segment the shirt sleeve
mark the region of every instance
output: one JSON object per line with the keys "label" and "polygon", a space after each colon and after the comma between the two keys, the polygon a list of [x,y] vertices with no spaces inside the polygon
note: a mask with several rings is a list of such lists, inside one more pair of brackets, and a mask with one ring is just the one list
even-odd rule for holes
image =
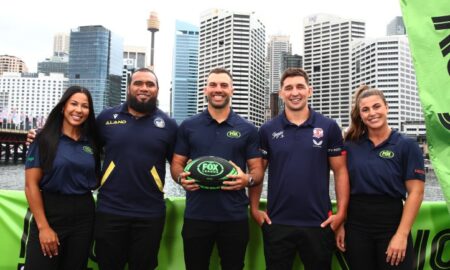
{"label": "shirt sleeve", "polygon": [[34,168],[41,168],[41,166],[39,156],[39,146],[37,141],[35,141],[29,146],[28,150],[25,165],[25,169]]}
{"label": "shirt sleeve", "polygon": [[169,163],[172,161],[174,150],[177,138],[177,134],[178,126],[174,120],[173,126],[171,126],[170,138],[170,142],[168,145],[167,154],[166,158]]}
{"label": "shirt sleeve", "polygon": [[337,123],[333,121],[330,127],[329,132],[329,136],[328,141],[329,139],[328,148],[328,156],[330,157],[339,156],[343,154],[344,145],[343,144],[343,139],[342,135],[341,130],[337,124]]}
{"label": "shirt sleeve", "polygon": [[269,159],[269,154],[270,154],[268,150],[268,140],[266,134],[267,133],[265,128],[262,126],[259,131],[260,145],[260,149],[262,156],[262,158],[267,159]]}
{"label": "shirt sleeve", "polygon": [[260,140],[257,129],[256,127],[252,127],[251,131],[250,132],[246,149],[247,160],[250,159],[254,158],[261,157],[260,144]]}
{"label": "shirt sleeve", "polygon": [[403,159],[403,173],[405,181],[408,180],[416,179],[420,180],[425,181],[425,175],[424,162],[423,155],[421,150],[416,142],[410,139],[406,139],[406,146],[403,148],[406,152]]}
{"label": "shirt sleeve", "polygon": [[178,129],[176,138],[176,142],[174,150],[174,153],[180,155],[188,157],[190,156],[190,151],[188,141],[189,140],[188,135],[188,131],[185,122],[183,122]]}

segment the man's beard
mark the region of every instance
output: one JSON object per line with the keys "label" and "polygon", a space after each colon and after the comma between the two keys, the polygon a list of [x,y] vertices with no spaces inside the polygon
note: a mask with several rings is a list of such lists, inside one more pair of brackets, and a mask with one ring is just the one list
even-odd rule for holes
{"label": "man's beard", "polygon": [[207,101],[213,108],[218,109],[222,109],[226,107],[227,107],[230,102],[230,97],[228,96],[224,101],[222,104],[216,104],[209,100],[208,96],[206,96],[206,99]]}
{"label": "man's beard", "polygon": [[138,101],[136,97],[129,94],[127,96],[127,103],[131,108],[140,113],[149,114],[147,113],[152,113],[157,107],[157,98],[156,96],[152,97],[147,101],[146,102],[142,102]]}

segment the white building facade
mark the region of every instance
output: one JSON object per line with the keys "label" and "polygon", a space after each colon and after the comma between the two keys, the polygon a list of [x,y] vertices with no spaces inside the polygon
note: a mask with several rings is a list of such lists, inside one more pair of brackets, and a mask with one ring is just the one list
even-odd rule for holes
{"label": "white building facade", "polygon": [[331,15],[321,14],[308,17],[304,19],[304,68],[308,73],[310,77],[310,84],[313,88],[313,93],[310,99],[310,104],[313,109],[337,121],[340,126],[344,128],[349,126],[350,120],[350,110],[351,94],[353,91],[351,84],[351,41],[357,38],[364,38],[365,34],[365,23],[363,22],[346,19]]}
{"label": "white building facade", "polygon": [[62,73],[51,73],[49,77],[44,74],[31,73],[27,74],[15,73],[4,73],[0,78],[0,112],[3,118],[9,118],[14,121],[18,121],[18,117],[22,118],[27,117],[46,118],[52,109],[57,103],[68,85],[68,79]]}
{"label": "white building facade", "polygon": [[217,67],[225,68],[230,71],[233,76],[234,88],[234,94],[232,100],[232,107],[235,112],[252,122],[258,126],[262,125],[264,121],[264,114],[265,106],[264,102],[265,94],[265,47],[266,43],[265,38],[265,27],[260,20],[256,18],[255,14],[250,12],[238,12],[216,9],[212,9],[205,12],[201,15],[200,29],[199,54],[198,85],[197,112],[203,111],[207,105],[203,92],[210,70]]}
{"label": "white building facade", "polygon": [[[388,122],[390,126],[401,131],[406,131],[404,124],[423,122],[423,115],[419,99],[415,73],[409,48],[407,36],[387,36],[374,39],[358,40],[353,42],[352,57],[352,88],[355,89],[362,84],[366,84],[372,87],[382,90],[386,98],[389,108]],[[423,132],[422,127],[416,129],[418,135]]]}

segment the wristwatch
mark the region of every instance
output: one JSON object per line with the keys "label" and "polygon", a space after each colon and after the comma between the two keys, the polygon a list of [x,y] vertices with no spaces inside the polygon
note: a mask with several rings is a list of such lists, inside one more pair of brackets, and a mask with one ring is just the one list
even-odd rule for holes
{"label": "wristwatch", "polygon": [[255,182],[252,176],[250,174],[249,176],[247,186],[247,187],[251,187],[254,186]]}
{"label": "wristwatch", "polygon": [[181,174],[179,174],[176,181],[178,183],[176,184],[182,185],[181,181],[182,179],[182,178]]}

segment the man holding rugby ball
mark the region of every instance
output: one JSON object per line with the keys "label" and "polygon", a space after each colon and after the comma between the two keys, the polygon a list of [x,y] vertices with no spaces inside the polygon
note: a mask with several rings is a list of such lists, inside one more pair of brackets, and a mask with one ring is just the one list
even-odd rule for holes
{"label": "man holding rugby ball", "polygon": [[[204,92],[208,102],[208,107],[202,112],[184,121],[179,128],[175,150],[171,165],[171,173],[176,182],[186,190],[186,207],[182,232],[186,270],[208,270],[210,258],[214,244],[217,244],[222,270],[243,269],[247,244],[249,239],[248,210],[248,198],[245,192],[245,187],[260,185],[263,177],[261,154],[259,148],[259,140],[256,127],[251,123],[238,115],[231,109],[230,101],[233,94],[232,76],[226,69],[216,68],[210,72]],[[230,176],[230,181],[225,181],[220,189],[206,189],[197,184],[195,179],[186,180],[188,173],[183,171],[188,161],[204,156],[216,156],[233,162],[239,174]]]}

